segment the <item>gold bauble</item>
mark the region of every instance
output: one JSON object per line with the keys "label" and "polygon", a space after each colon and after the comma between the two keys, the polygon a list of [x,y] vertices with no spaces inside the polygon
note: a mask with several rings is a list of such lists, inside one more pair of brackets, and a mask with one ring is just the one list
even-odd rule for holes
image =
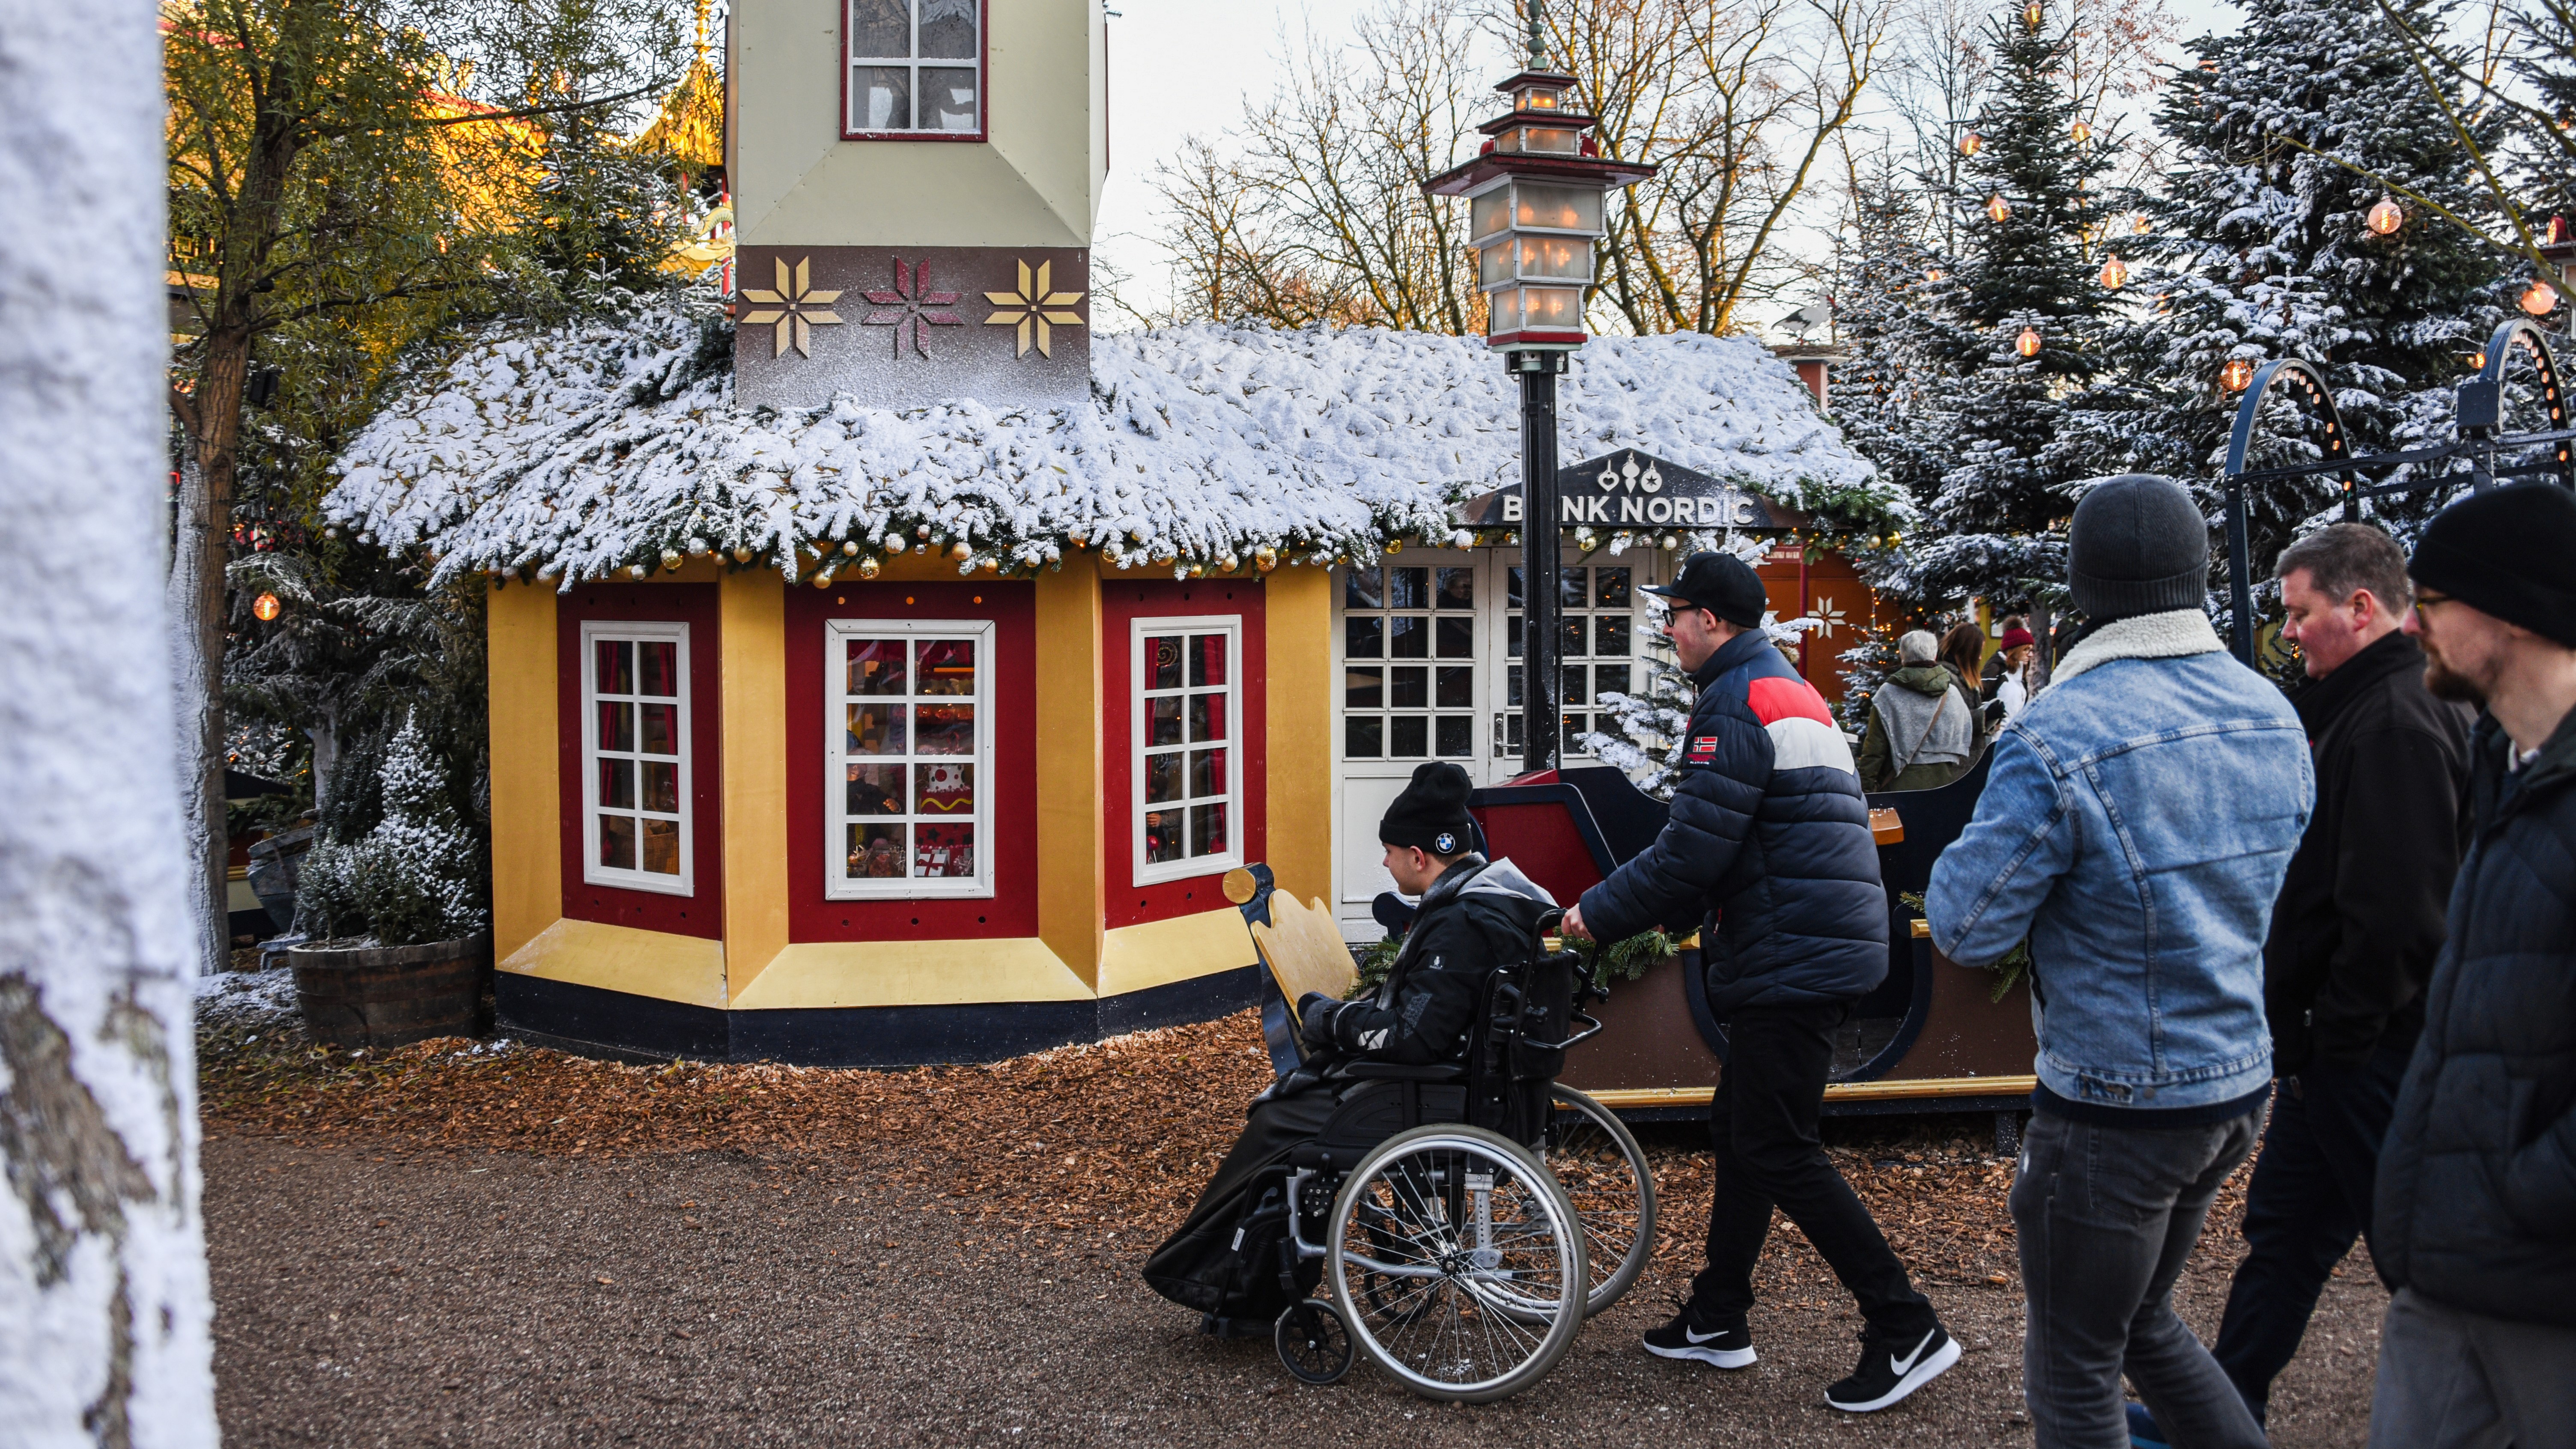
{"label": "gold bauble", "polygon": [[1264,546],[1256,549],[1254,553],[1254,563],[1257,570],[1262,573],[1272,572],[1278,565],[1278,557],[1276,551],[1270,547]]}
{"label": "gold bauble", "polygon": [[677,571],[682,565],[685,557],[676,549],[665,548],[661,553],[661,561],[664,568],[669,571]]}
{"label": "gold bauble", "polygon": [[881,566],[875,558],[863,558],[858,565],[859,576],[864,580],[873,580],[879,575]]}
{"label": "gold bauble", "polygon": [[738,546],[732,550],[732,556],[738,564],[747,564],[753,559],[753,552],[748,546]]}
{"label": "gold bauble", "polygon": [[845,540],[840,548],[844,556],[855,557],[860,553],[860,544],[855,540]]}
{"label": "gold bauble", "polygon": [[953,545],[949,551],[951,557],[956,560],[962,562],[972,557],[973,550],[967,542],[961,540]]}

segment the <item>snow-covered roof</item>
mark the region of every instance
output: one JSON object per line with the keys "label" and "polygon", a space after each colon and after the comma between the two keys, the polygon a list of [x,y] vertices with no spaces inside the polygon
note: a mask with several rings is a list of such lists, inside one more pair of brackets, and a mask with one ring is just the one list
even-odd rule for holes
{"label": "snow-covered roof", "polygon": [[[1037,567],[1084,543],[1124,566],[1224,563],[1271,551],[1283,557],[1371,556],[1391,536],[1449,536],[1455,500],[1518,479],[1519,388],[1479,340],[1413,333],[1196,325],[1093,338],[1089,407],[1001,412],[972,401],[897,414],[840,401],[804,413],[740,408],[733,400],[730,329],[703,294],[627,317],[539,333],[495,331],[440,374],[398,394],[344,452],[326,514],[386,547],[434,553],[440,575],[528,566],[569,583],[711,549],[798,572],[797,548],[965,548],[960,569]],[[1559,387],[1562,457],[1633,445],[1798,506],[1813,488],[1874,487],[1872,470],[1818,413],[1792,370],[1751,339],[1684,335],[1594,340]]]}

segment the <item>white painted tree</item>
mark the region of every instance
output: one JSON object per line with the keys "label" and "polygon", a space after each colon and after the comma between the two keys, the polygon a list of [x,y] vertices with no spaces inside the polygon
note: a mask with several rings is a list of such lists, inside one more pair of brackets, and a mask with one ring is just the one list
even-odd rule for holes
{"label": "white painted tree", "polygon": [[0,212],[41,225],[47,244],[0,249],[0,492],[13,511],[0,543],[0,905],[0,1426],[0,1438],[25,1446],[212,1446],[211,1311],[200,1217],[191,1002],[195,969],[162,572],[169,522],[164,483],[163,130],[156,9],[150,0],[76,0],[62,4],[11,4],[0,28]]}

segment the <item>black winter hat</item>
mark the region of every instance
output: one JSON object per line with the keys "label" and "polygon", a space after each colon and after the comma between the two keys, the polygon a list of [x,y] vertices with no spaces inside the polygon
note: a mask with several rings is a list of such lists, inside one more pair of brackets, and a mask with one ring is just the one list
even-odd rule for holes
{"label": "black winter hat", "polygon": [[1435,761],[1421,764],[1382,817],[1379,832],[1382,843],[1400,847],[1417,847],[1439,856],[1452,856],[1467,850],[1475,837],[1474,823],[1465,806],[1474,782],[1457,764]]}
{"label": "black winter hat", "polygon": [[2069,542],[2069,584],[2074,606],[2095,623],[2202,606],[2206,596],[2209,552],[2207,523],[2186,491],[2169,479],[2149,474],[2129,474],[2105,479],[2086,493],[2074,511]]}
{"label": "black winter hat", "polygon": [[2478,610],[2571,647],[2576,647],[2576,496],[2547,481],[2493,488],[2457,502],[2438,514],[2423,533],[2408,568],[2413,580]]}
{"label": "black winter hat", "polygon": [[1754,570],[1732,554],[1704,551],[1689,555],[1671,586],[1649,586],[1644,591],[1708,610],[1725,622],[1747,629],[1759,626],[1768,609],[1767,594]]}

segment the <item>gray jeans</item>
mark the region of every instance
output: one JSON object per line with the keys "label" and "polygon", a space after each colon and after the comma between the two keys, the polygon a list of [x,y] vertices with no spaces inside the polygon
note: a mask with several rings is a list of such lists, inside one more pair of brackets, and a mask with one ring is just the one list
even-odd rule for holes
{"label": "gray jeans", "polygon": [[2576,1329],[2507,1322],[2438,1305],[2403,1287],[2393,1297],[2384,1324],[2371,1423],[2372,1449],[2563,1449],[2576,1443]]}
{"label": "gray jeans", "polygon": [[2128,1449],[2120,1382],[2124,1372],[2173,1444],[2202,1449],[2262,1449],[2266,1438],[2229,1378],[2171,1307],[2170,1291],[2192,1251],[2218,1187],[2248,1156],[2262,1127],[2260,1110],[2227,1122],[2199,1127],[2145,1128],[2092,1125],[2042,1113],[2031,1118],[2010,1201],[2026,1293],[2025,1394],[2039,1449]]}

